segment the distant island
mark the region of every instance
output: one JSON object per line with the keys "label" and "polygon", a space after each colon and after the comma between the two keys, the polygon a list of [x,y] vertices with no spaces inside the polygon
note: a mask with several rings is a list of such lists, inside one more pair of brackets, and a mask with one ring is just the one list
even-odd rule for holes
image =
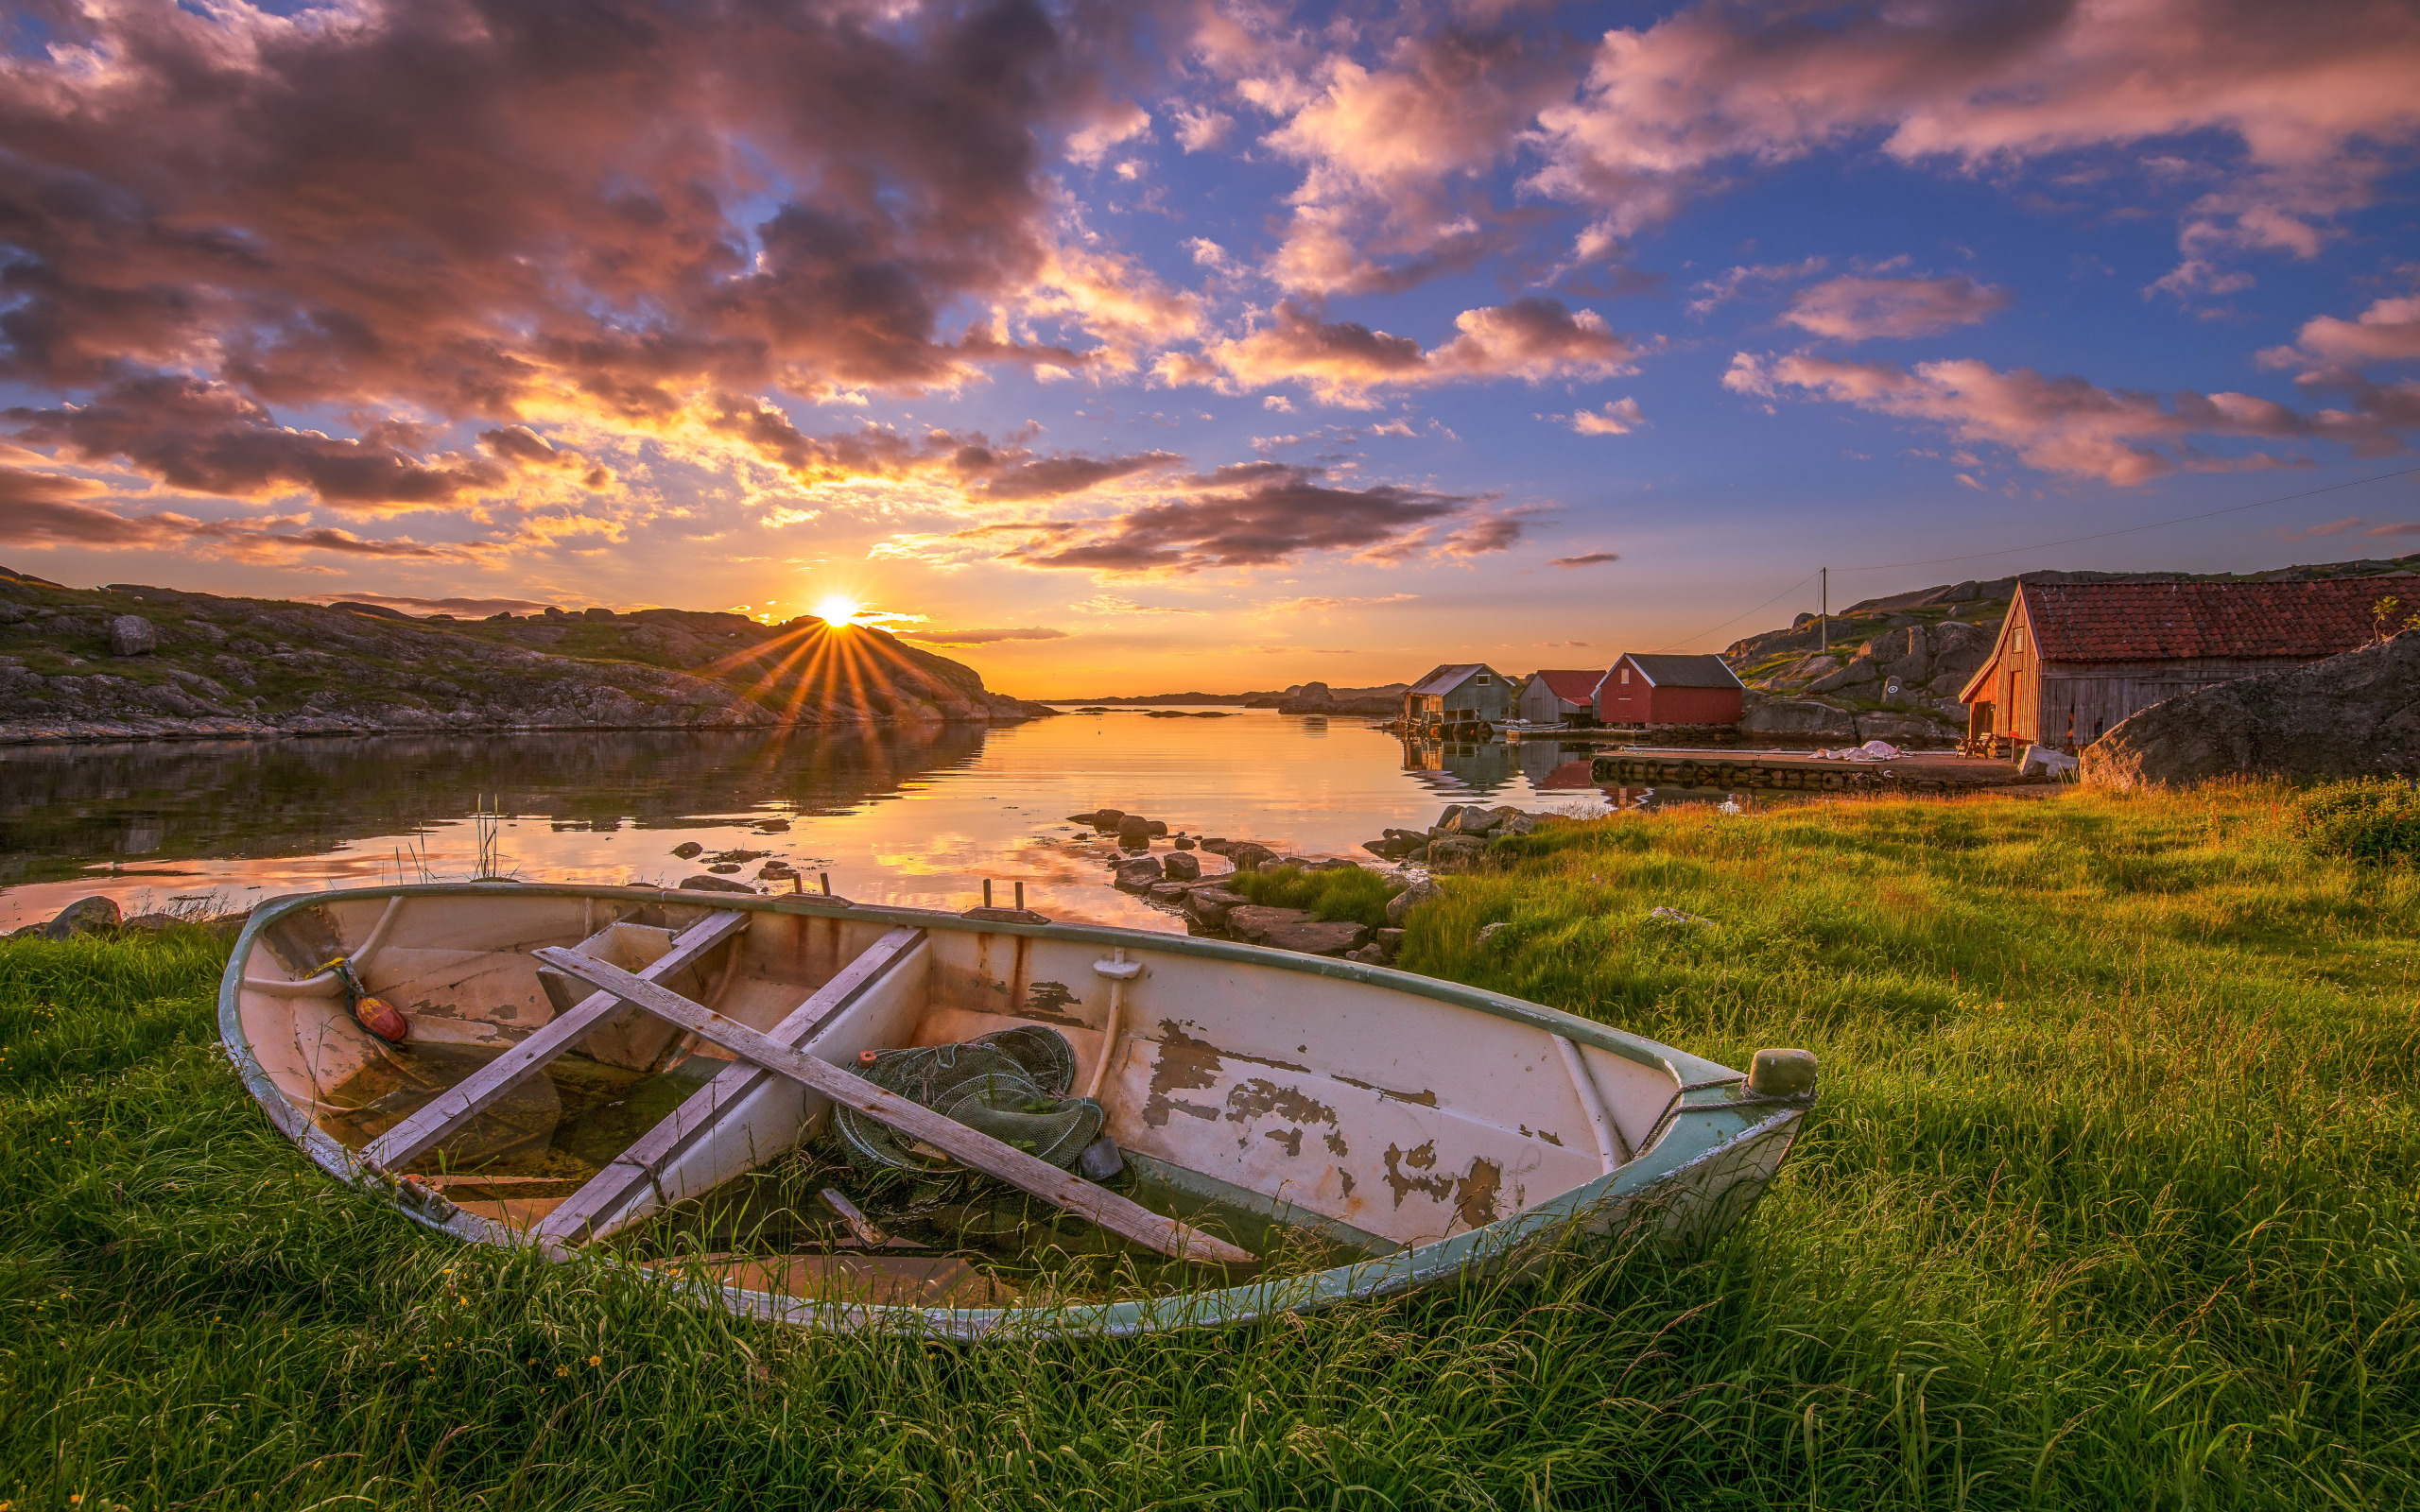
{"label": "distant island", "polygon": [[468,619],[418,617],[369,603],[235,598],[127,583],[82,591],[0,567],[0,744],[450,732],[621,730],[735,730],[916,722],[994,723],[1055,715],[1059,711],[989,691],[976,670],[867,627],[836,630],[811,615],[770,626],[733,612],[650,609],[623,613],[601,608]]}
{"label": "distant island", "polygon": [[1275,709],[1281,712],[1378,715],[1400,713],[1408,684],[1399,682],[1365,688],[1332,688],[1324,682],[1313,681],[1278,690],[1229,694],[1189,693],[1068,698],[1049,697],[1039,701],[1055,706],[1094,706],[1136,708],[1184,705],[1205,705]]}

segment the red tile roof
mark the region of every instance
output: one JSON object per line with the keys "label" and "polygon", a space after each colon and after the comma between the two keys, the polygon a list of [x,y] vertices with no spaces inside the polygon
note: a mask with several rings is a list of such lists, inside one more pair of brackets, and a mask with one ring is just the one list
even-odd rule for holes
{"label": "red tile roof", "polygon": [[1602,669],[1595,670],[1540,670],[1536,674],[1561,700],[1582,705],[1590,703],[1598,684],[1605,675]]}
{"label": "red tile roof", "polygon": [[2396,596],[2406,605],[2395,619],[2420,609],[2420,579],[2346,578],[2252,583],[2167,583],[2023,584],[2022,591],[2043,662],[2126,662],[2198,658],[2320,658],[2357,648],[2376,634],[2372,606],[2382,597]]}

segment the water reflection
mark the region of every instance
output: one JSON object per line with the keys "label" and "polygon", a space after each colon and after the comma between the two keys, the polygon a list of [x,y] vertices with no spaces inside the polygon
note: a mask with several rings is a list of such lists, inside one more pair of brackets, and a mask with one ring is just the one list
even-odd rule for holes
{"label": "water reflection", "polygon": [[1003,728],[948,727],[782,735],[641,733],[0,747],[0,929],[48,917],[75,898],[102,892],[132,910],[205,895],[234,907],[281,892],[471,875],[479,863],[478,807],[493,805],[502,870],[522,879],[672,885],[703,865],[669,854],[676,842],[762,852],[736,875],[752,882],[766,860],[830,874],[836,892],[866,901],[960,909],[976,902],[983,881],[1025,882],[1035,905],[1055,918],[1178,929],[1174,917],[1106,885],[1113,843],[1065,816],[1107,805],[1166,820],[1176,832],[1256,839],[1299,853],[1350,855],[1387,828],[1433,824],[1442,802],[1481,798],[1553,812],[1603,812],[1598,791],[1562,777],[1582,747],[1539,776],[1529,767],[1551,744],[1409,748],[1363,720],[1229,711],[1220,719],[1161,718],[1119,709]]}

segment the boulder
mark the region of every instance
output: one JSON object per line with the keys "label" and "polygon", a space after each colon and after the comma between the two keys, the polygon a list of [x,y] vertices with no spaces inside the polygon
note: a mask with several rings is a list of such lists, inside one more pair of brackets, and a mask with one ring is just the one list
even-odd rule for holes
{"label": "boulder", "polygon": [[1881,712],[1857,715],[1855,719],[1856,734],[1859,740],[1882,739],[1896,744],[1913,741],[1927,741],[1941,738],[1940,728],[1929,717],[1899,713]]}
{"label": "boulder", "polygon": [[1249,900],[1238,894],[1219,887],[1195,887],[1186,892],[1183,905],[1187,915],[1207,927],[1222,928],[1231,910],[1236,907],[1248,905]]}
{"label": "boulder", "polygon": [[149,912],[122,919],[121,927],[130,931],[147,933],[158,933],[176,929],[192,921],[179,915],[162,912]]}
{"label": "boulder", "polygon": [[1313,919],[1307,911],[1246,903],[1227,910],[1226,928],[1230,934],[1250,942],[1313,954],[1340,955],[1367,944],[1370,934],[1368,927],[1352,920],[1322,921]]}
{"label": "boulder", "polygon": [[1126,816],[1122,811],[1110,808],[1102,808],[1092,815],[1089,821],[1100,830],[1113,832],[1118,829],[1121,822]]}
{"label": "boulder", "polygon": [[1122,889],[1140,890],[1164,879],[1163,864],[1157,856],[1141,855],[1117,862],[1114,868],[1115,885]]}
{"label": "boulder", "polygon": [[1495,836],[1500,837],[1527,834],[1536,830],[1538,819],[1536,816],[1508,805],[1500,806],[1493,811],[1498,821]]}
{"label": "boulder", "polygon": [[1387,956],[1385,951],[1375,942],[1359,949],[1346,952],[1344,958],[1362,964],[1382,966],[1386,964]]}
{"label": "boulder", "polygon": [[685,841],[672,848],[670,854],[682,859],[695,858],[703,852],[703,845],[694,841]]}
{"label": "boulder", "polygon": [[1175,851],[1160,860],[1166,876],[1172,881],[1184,882],[1197,880],[1201,874],[1200,863],[1196,855],[1184,851]]}
{"label": "boulder", "polygon": [[1278,852],[1267,846],[1254,841],[1236,841],[1229,844],[1224,853],[1236,871],[1255,871],[1260,866],[1275,860]]}
{"label": "boulder", "polygon": [[109,620],[108,632],[112,654],[121,657],[131,657],[153,653],[160,644],[157,630],[149,621],[138,615],[121,615]]}
{"label": "boulder", "polygon": [[1880,666],[1869,657],[1860,653],[1839,670],[1815,679],[1806,685],[1806,691],[1813,693],[1834,692],[1879,681],[1883,675]]}
{"label": "boulder", "polygon": [[1398,927],[1385,927],[1375,930],[1373,944],[1384,953],[1386,959],[1391,960],[1399,953],[1407,931]]}
{"label": "boulder", "polygon": [[732,893],[755,893],[757,889],[744,883],[735,882],[719,876],[699,875],[687,878],[679,884],[680,889]]}
{"label": "boulder", "polygon": [[1188,851],[1196,849],[1197,843],[1193,838],[1180,834],[1172,842],[1174,849],[1181,851]]}
{"label": "boulder", "polygon": [[1444,896],[1443,889],[1428,876],[1415,876],[1406,889],[1390,900],[1385,911],[1389,925],[1399,929],[1411,910],[1424,903],[1441,899]]}
{"label": "boulder", "polygon": [[2161,701],[2118,724],[2082,752],[2082,781],[2122,790],[2244,776],[2278,777],[2299,781],[2420,772],[2420,630],[2406,630],[2386,641],[2303,666],[2226,682]]}
{"label": "boulder", "polygon": [[1769,699],[1745,713],[1738,728],[1745,733],[1806,735],[1825,738],[1848,738],[1856,735],[1856,721],[1850,713],[1812,699]]}
{"label": "boulder", "polygon": [[1485,856],[1488,842],[1477,835],[1448,834],[1433,840],[1427,848],[1428,859],[1433,863],[1474,864]]}
{"label": "boulder", "polygon": [[1190,889],[1180,882],[1161,882],[1150,885],[1144,890],[1145,896],[1153,902],[1165,905],[1182,905]]}
{"label": "boulder", "polygon": [[44,938],[62,940],[78,935],[117,928],[122,922],[121,910],[115,902],[106,897],[93,896],[73,902],[41,929]]}
{"label": "boulder", "polygon": [[1147,846],[1151,835],[1150,821],[1139,816],[1132,815],[1121,815],[1115,829],[1120,846],[1138,847]]}

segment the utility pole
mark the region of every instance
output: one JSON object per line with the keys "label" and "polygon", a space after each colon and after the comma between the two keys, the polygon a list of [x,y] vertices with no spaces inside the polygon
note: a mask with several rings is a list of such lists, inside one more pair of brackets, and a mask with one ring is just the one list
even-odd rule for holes
{"label": "utility pole", "polygon": [[1819,637],[1821,644],[1821,654],[1828,654],[1828,567],[1819,569],[1820,587],[1819,612]]}

